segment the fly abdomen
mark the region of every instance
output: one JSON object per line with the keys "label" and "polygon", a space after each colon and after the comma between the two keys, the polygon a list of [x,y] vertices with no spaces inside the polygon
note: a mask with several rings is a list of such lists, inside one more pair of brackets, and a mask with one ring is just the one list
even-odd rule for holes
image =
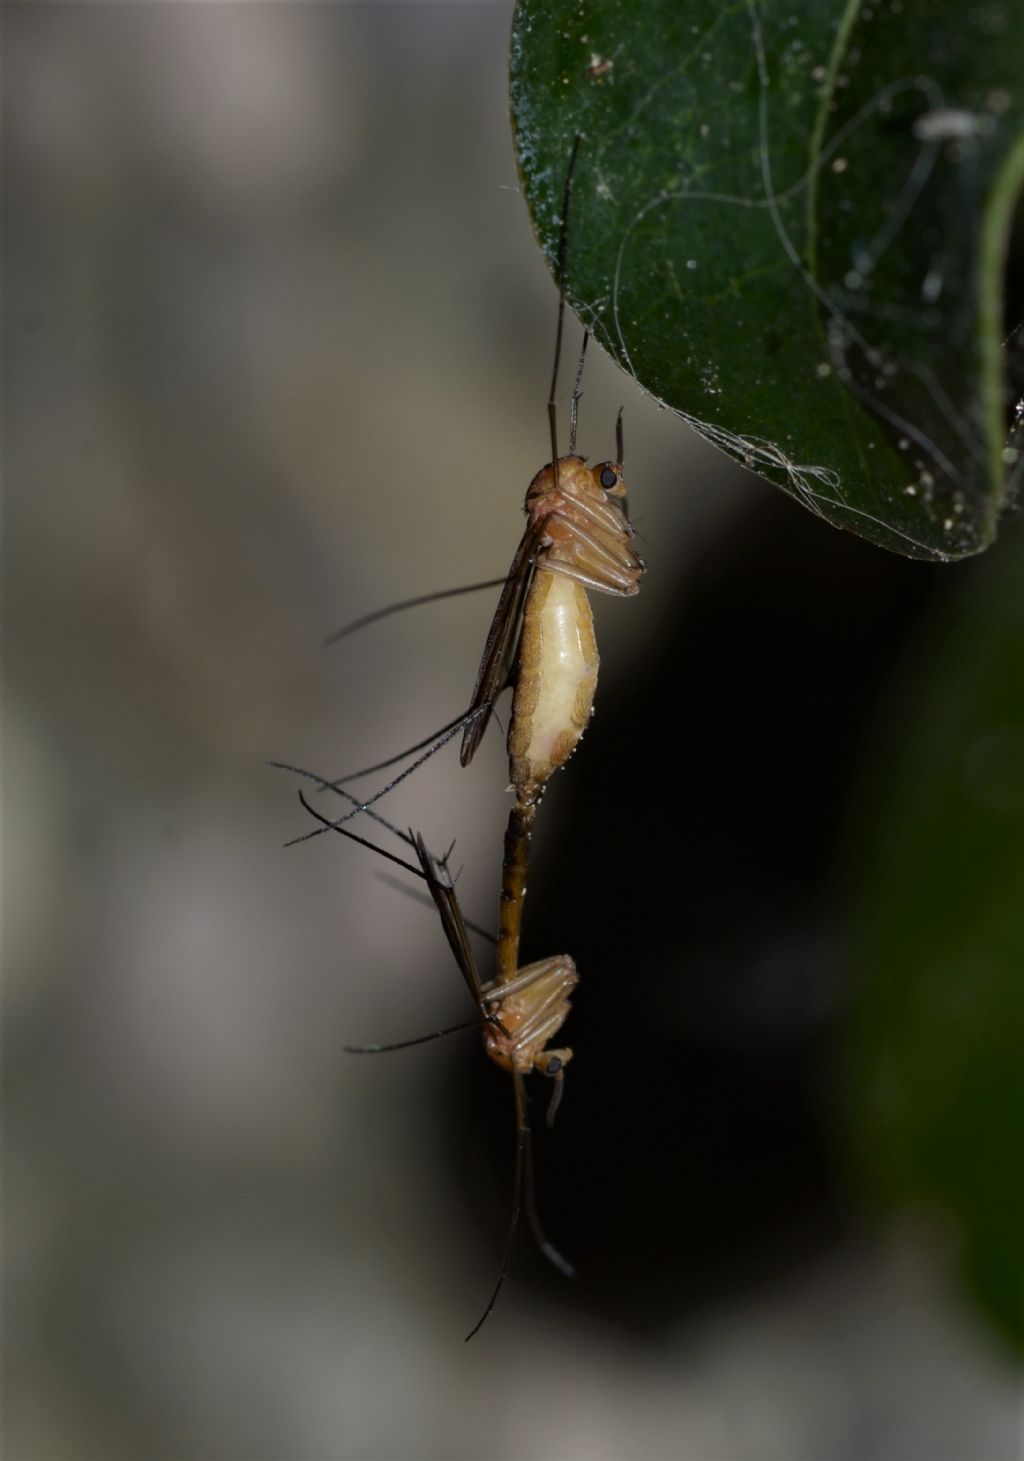
{"label": "fly abdomen", "polygon": [[579,583],[563,575],[538,568],[527,597],[520,640],[518,670],[508,742],[511,780],[519,800],[533,801],[549,778],[570,757],[590,719],[599,665],[591,608],[585,591]]}

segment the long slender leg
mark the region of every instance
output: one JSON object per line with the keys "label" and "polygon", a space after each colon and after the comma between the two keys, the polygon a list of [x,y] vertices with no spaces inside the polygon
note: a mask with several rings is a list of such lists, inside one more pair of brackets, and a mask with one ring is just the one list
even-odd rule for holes
{"label": "long slender leg", "polygon": [[[318,818],[323,822],[322,826],[310,832],[294,838],[283,845],[292,846],[321,834],[326,831],[337,829],[360,813],[364,813],[373,805],[411,775],[437,751],[450,741],[466,721],[479,715],[483,711],[476,711],[459,720],[422,755],[400,774],[364,801],[357,804],[352,811],[342,817],[331,820]],[[306,808],[313,811],[311,807]]]}
{"label": "long slender leg", "polygon": [[526,1105],[525,1092],[520,1074],[513,1072],[516,1118],[515,1167],[512,1205],[498,1277],[486,1306],[477,1322],[465,1337],[465,1342],[469,1342],[480,1329],[493,1310],[509,1269],[513,1244],[522,1206],[525,1152],[530,1136]]}

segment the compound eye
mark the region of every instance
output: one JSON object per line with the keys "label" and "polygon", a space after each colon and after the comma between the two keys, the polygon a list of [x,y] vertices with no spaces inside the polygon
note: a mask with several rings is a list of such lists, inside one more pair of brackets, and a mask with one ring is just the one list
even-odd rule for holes
{"label": "compound eye", "polygon": [[545,1068],[545,1074],[550,1077],[556,1076],[561,1071],[563,1062],[560,1057],[552,1056],[549,1060]]}
{"label": "compound eye", "polygon": [[609,490],[618,484],[619,479],[618,474],[611,466],[605,466],[601,471],[599,480],[602,488]]}

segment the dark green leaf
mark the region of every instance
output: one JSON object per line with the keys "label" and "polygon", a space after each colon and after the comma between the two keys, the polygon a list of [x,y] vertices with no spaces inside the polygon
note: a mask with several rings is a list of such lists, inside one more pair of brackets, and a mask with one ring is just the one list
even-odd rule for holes
{"label": "dark green leaf", "polygon": [[1024,603],[1020,571],[1022,540],[1018,521],[1006,541],[944,608],[943,619],[918,651],[892,713],[889,763],[859,802],[867,824],[864,854],[849,882],[856,918],[850,934],[862,985],[853,1020],[850,1108],[860,1166],[886,1203],[937,1211],[955,1238],[971,1285],[993,1318],[1024,1349],[1024,820]]}
{"label": "dark green leaf", "polygon": [[520,170],[538,238],[552,264],[557,256],[563,186],[575,134],[583,135],[573,183],[566,274],[567,297],[604,347],[644,387],[718,445],[835,524],[910,556],[944,559],[978,552],[989,543],[1022,459],[1008,445],[1015,387],[1004,351],[1004,269],[1024,166],[1024,28],[1009,1],[891,0],[861,6],[814,0],[723,5],[713,0],[520,0],[512,29],[512,102]]}

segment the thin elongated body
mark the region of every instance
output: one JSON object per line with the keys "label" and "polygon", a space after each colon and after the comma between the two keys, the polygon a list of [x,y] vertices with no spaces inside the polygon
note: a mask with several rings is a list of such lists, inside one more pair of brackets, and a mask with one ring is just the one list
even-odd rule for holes
{"label": "thin elongated body", "polygon": [[[580,980],[573,959],[567,955],[557,955],[522,968],[510,980],[482,983],[447,861],[434,859],[420,834],[398,834],[414,848],[419,867],[326,818],[299,793],[301,803],[322,826],[366,847],[425,880],[446,937],[477,1010],[487,1054],[498,1067],[512,1076],[516,1117],[515,1176],[511,1214],[499,1275],[484,1311],[465,1339],[472,1339],[492,1311],[509,1267],[512,1244],[524,1201],[531,1230],[541,1251],[568,1278],[575,1270],[547,1238],[540,1223],[532,1193],[531,1135],[524,1079],[529,1073],[541,1074],[553,1082],[546,1122],[551,1125],[561,1099],[565,1068],[574,1055],[570,1048],[550,1046],[571,1011],[569,996]],[[347,1046],[349,1053],[379,1053],[407,1048],[466,1027],[459,1025],[424,1036],[387,1045]]]}
{"label": "thin elongated body", "polygon": [[574,1053],[567,1047],[553,1049],[548,1046],[570,1013],[569,994],[578,982],[575,964],[567,954],[543,960],[520,970],[512,980],[482,985],[454,886],[443,863],[438,866],[418,836],[414,841],[421,871],[439,913],[448,942],[484,1020],[484,1047],[495,1064],[512,1074],[516,1121],[515,1179],[511,1214],[499,1276],[483,1313],[466,1338],[471,1339],[492,1311],[507,1272],[525,1189],[527,1214],[534,1238],[544,1255],[569,1278],[575,1271],[547,1238],[540,1224],[531,1192],[530,1132],[524,1078],[532,1070],[553,1080],[553,1091],[546,1119],[551,1126],[561,1098],[565,1068]]}
{"label": "thin elongated body", "polygon": [[[632,527],[618,499],[626,493],[619,464],[603,463],[590,470],[582,457],[571,455],[546,466],[531,482],[525,503],[530,522],[513,567],[527,542],[537,546],[523,609],[512,673],[514,696],[508,743],[511,784],[515,799],[505,834],[496,979],[501,983],[516,977],[530,840],[537,806],[550,776],[570,758],[591,718],[599,661],[587,588],[627,598],[637,593],[645,565],[632,548]],[[477,685],[477,695],[497,678],[487,667],[488,653],[505,635],[493,625]],[[481,717],[466,726],[463,751],[475,749]],[[498,609],[508,613],[512,598]]]}
{"label": "thin elongated body", "polygon": [[483,1020],[485,1050],[497,1066],[512,1074],[516,1119],[516,1152],[513,1203],[499,1277],[483,1314],[466,1337],[470,1340],[491,1313],[507,1272],[513,1240],[523,1202],[525,1177],[527,1216],[536,1241],[547,1258],[567,1276],[574,1276],[573,1268],[544,1235],[532,1197],[530,1182],[530,1132],[524,1078],[531,1070],[552,1080],[553,1087],[547,1115],[548,1126],[552,1124],[562,1096],[565,1068],[574,1054],[569,1047],[551,1048],[550,1044],[570,1013],[569,995],[579,981],[574,961],[566,954],[536,962],[517,972],[513,979],[482,985],[454,885],[445,863],[437,864],[419,835],[413,839],[421,872],[440,915],[446,937]]}
{"label": "thin elongated body", "polygon": [[[541,594],[542,572],[563,576],[587,589],[624,597],[636,595],[646,565],[631,546],[632,528],[619,500],[627,496],[620,463],[605,462],[588,469],[585,459],[573,453],[545,466],[530,483],[524,504],[529,521],[509,571],[487,637],[465,723],[460,760],[468,766],[485,733],[494,703],[510,680],[518,687],[522,676],[537,674],[538,664],[520,628],[520,610],[523,626],[538,623],[539,607],[525,608],[532,596]],[[579,612],[589,616],[589,604]]]}

